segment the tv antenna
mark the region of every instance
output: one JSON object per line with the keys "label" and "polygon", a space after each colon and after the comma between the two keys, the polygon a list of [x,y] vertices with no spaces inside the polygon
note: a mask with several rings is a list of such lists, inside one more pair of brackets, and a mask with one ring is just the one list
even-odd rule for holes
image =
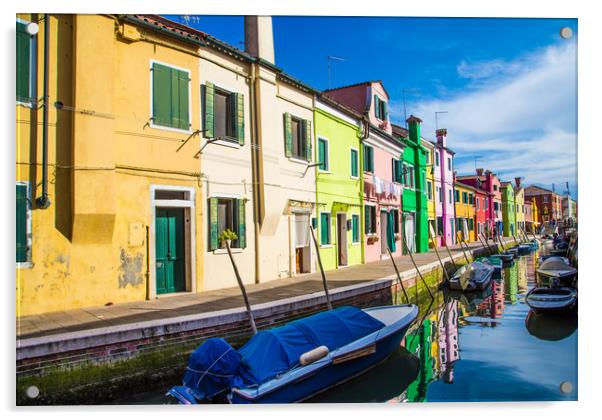
{"label": "tv antenna", "polygon": [[419,90],[415,88],[402,88],[403,105],[404,111],[404,126],[407,130],[407,118],[406,105],[405,94],[406,92],[411,93],[417,92]]}
{"label": "tv antenna", "polygon": [[328,86],[330,90],[332,88],[331,81],[331,61],[348,61],[344,58],[342,58],[334,56],[329,56],[327,57],[328,71]]}
{"label": "tv antenna", "polygon": [[435,112],[436,129],[438,129],[438,114],[446,114],[449,112],[447,111],[439,111]]}

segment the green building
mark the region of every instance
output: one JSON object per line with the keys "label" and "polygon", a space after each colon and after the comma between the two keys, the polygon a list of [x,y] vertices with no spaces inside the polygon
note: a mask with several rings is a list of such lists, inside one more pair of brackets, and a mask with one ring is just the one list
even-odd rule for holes
{"label": "green building", "polygon": [[433,329],[437,327],[429,320],[425,320],[422,325],[406,335],[405,346],[407,350],[419,358],[419,371],[417,377],[408,387],[406,391],[406,399],[410,402],[426,402],[426,397],[429,384],[437,378],[435,372],[435,362],[431,350],[432,345]]}
{"label": "green building", "polygon": [[315,151],[316,171],[317,238],[321,260],[325,270],[363,263],[363,230],[362,226],[363,212],[362,149],[360,145],[360,117],[344,106],[325,96],[317,100],[314,112],[314,124],[316,143]]}
{"label": "green building", "polygon": [[508,237],[516,234],[516,205],[513,186],[511,182],[501,182],[502,209],[503,231],[503,235]]}
{"label": "green building", "polygon": [[428,252],[428,223],[426,183],[426,158],[427,150],[421,144],[420,140],[421,120],[413,115],[407,119],[408,129],[393,124],[393,133],[404,142],[402,179],[403,189],[402,207],[403,215],[402,223],[408,246],[414,253]]}

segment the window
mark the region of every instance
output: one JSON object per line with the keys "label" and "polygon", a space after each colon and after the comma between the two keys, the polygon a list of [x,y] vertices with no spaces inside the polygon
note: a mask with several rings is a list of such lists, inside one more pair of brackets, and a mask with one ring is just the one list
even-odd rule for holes
{"label": "window", "polygon": [[495,211],[499,211],[499,204],[498,202],[494,202],[494,209]]}
{"label": "window", "polygon": [[364,150],[364,161],[363,170],[366,172],[374,172],[374,154],[373,147],[366,145],[363,146]]}
{"label": "window", "polygon": [[442,203],[443,201],[443,192],[441,188],[442,187],[437,186],[436,189],[438,197],[438,202]]}
{"label": "window", "polygon": [[437,151],[435,151],[435,163],[437,167],[440,165],[440,161],[439,152]]}
{"label": "window", "polygon": [[330,213],[321,212],[320,215],[320,245],[327,245],[331,244],[331,230],[330,217]]}
{"label": "window", "polygon": [[318,164],[319,162],[318,169],[321,171],[329,171],[329,145],[327,140],[323,138],[319,138],[318,141]]}
{"label": "window", "polygon": [[189,96],[190,86],[190,72],[154,62],[151,67],[152,75],[152,126],[164,127],[189,131],[191,126],[190,121]]}
{"label": "window", "polygon": [[467,192],[462,192],[462,201],[464,204],[468,204],[468,196]]}
{"label": "window", "polygon": [[356,214],[352,214],[352,242],[355,243],[359,243],[360,241],[360,216]]}
{"label": "window", "polygon": [[244,95],[242,94],[229,92],[217,87],[212,82],[206,82],[203,101],[204,107],[204,121],[205,137],[210,138],[219,138],[223,140],[237,143],[242,146],[244,143]]}
{"label": "window", "polygon": [[449,204],[452,204],[453,203],[452,192],[451,190],[448,190],[448,200]]}
{"label": "window", "polygon": [[468,220],[468,229],[472,231],[473,229],[474,231],[474,219],[470,218],[466,220]]}
{"label": "window", "polygon": [[448,169],[451,170],[452,170],[452,161],[451,157],[448,157],[447,161],[448,165]]}
{"label": "window", "polygon": [[285,113],[284,118],[285,156],[307,161],[311,161],[311,121],[294,117],[289,113]]}
{"label": "window", "polygon": [[359,157],[358,150],[352,148],[350,152],[350,160],[351,170],[350,174],[352,178],[358,178],[359,174]]}
{"label": "window", "polygon": [[402,161],[398,159],[392,158],[392,181],[398,183],[403,183],[405,182],[406,174],[406,164],[402,162]]}
{"label": "window", "polygon": [[376,233],[376,207],[374,206],[366,205],[365,208],[365,233],[368,234],[372,234]]}
{"label": "window", "polygon": [[480,201],[478,197],[476,199],[476,209],[479,210],[480,210]]}
{"label": "window", "polygon": [[543,203],[548,203],[549,201],[549,196],[543,196]]}
{"label": "window", "polygon": [[474,198],[473,194],[468,194],[468,200],[469,204],[474,205]]}
{"label": "window", "polygon": [[16,263],[26,263],[31,261],[31,256],[30,249],[31,245],[30,241],[31,229],[31,210],[29,192],[29,184],[22,182],[18,182],[16,185]]}
{"label": "window", "polygon": [[233,198],[211,197],[209,201],[209,250],[212,251],[220,248],[219,235],[226,229],[232,230],[239,237],[231,243],[232,248],[246,248],[245,205],[244,200]]}
{"label": "window", "polygon": [[35,36],[29,35],[25,29],[28,22],[17,20],[16,47],[16,102],[34,106],[36,100],[34,90],[35,82],[34,78],[35,64],[34,58],[35,46]]}
{"label": "window", "polygon": [[427,150],[425,153],[426,164],[429,165],[431,163],[430,160],[430,151]]}
{"label": "window", "polygon": [[385,121],[387,118],[387,103],[381,99],[376,95],[374,95],[375,111],[376,118],[380,120]]}
{"label": "window", "polygon": [[437,217],[437,235],[439,236],[443,235],[443,218],[441,217]]}
{"label": "window", "polygon": [[493,187],[494,191],[498,191],[498,186],[497,185],[493,185]]}
{"label": "window", "polygon": [[432,186],[432,182],[429,181],[427,184],[427,191],[428,199],[431,200],[433,199],[433,193]]}
{"label": "window", "polygon": [[459,190],[455,189],[455,200],[458,204],[460,201],[460,194]]}

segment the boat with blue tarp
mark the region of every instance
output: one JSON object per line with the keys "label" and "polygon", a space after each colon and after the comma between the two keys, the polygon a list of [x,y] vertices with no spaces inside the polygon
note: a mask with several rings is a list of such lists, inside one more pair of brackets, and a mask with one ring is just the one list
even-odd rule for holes
{"label": "boat with blue tarp", "polygon": [[221,338],[211,338],[202,343],[191,355],[182,385],[171,388],[167,393],[183,404],[194,404],[206,402],[255,403],[288,403],[302,401],[365,372],[384,360],[399,346],[408,329],[416,319],[418,312],[417,305],[391,305],[364,309],[348,306],[341,307],[296,320],[282,326],[260,331],[237,351]]}

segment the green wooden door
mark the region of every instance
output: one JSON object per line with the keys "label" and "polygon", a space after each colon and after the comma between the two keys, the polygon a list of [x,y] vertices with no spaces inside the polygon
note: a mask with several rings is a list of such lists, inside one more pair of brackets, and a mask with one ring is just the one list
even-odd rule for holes
{"label": "green wooden door", "polygon": [[183,209],[171,208],[162,208],[156,210],[155,234],[156,254],[156,294],[181,292],[186,290],[185,281],[184,217],[184,213]]}

